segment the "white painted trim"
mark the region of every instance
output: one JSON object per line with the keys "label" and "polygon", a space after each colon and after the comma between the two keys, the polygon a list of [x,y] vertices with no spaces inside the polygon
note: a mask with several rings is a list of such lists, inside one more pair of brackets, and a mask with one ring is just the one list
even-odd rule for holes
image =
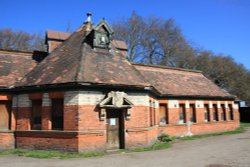
{"label": "white painted trim", "polygon": [[195,107],[198,108],[204,108],[204,101],[202,100],[196,100],[195,103]]}
{"label": "white painted trim", "polygon": [[179,104],[178,100],[168,100],[168,104],[169,108],[179,108]]}

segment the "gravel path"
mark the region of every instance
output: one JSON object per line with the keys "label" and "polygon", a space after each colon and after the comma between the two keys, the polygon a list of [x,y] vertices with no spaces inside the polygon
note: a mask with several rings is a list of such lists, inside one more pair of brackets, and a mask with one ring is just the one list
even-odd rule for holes
{"label": "gravel path", "polygon": [[212,137],[190,141],[175,143],[171,148],[164,150],[145,152],[137,153],[117,154],[100,157],[87,158],[79,159],[39,159],[15,156],[16,155],[8,155],[0,156],[0,167],[79,167],[128,167],[126,166],[133,167],[250,167],[250,128],[245,133],[232,135],[228,135]]}

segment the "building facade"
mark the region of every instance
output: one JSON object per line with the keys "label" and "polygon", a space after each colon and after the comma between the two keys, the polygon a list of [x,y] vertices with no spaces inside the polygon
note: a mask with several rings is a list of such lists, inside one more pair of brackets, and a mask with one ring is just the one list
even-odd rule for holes
{"label": "building facade", "polygon": [[47,32],[46,41],[48,48],[48,56],[43,53],[16,52],[0,50],[0,71],[1,75],[0,82],[0,149],[24,148],[29,149],[56,150],[74,152],[94,151],[98,150],[117,149],[148,146],[155,142],[160,135],[164,133],[174,136],[183,136],[195,134],[202,134],[234,130],[239,126],[238,106],[234,102],[234,96],[221,89],[209,80],[199,71],[131,63],[126,58],[126,45],[121,41],[113,40],[113,32],[104,19],[95,27],[92,22],[88,20],[73,34],[68,34],[52,31]]}

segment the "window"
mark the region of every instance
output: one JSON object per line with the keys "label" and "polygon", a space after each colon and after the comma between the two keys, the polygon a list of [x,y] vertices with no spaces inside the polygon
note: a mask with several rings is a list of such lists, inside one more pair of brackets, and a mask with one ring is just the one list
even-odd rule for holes
{"label": "window", "polygon": [[196,114],[195,105],[194,104],[190,104],[190,122],[196,122]]}
{"label": "window", "polygon": [[41,116],[42,104],[42,100],[32,100],[32,107],[31,122],[31,129],[34,130],[41,130]]}
{"label": "window", "polygon": [[221,114],[221,121],[225,121],[226,119],[226,112],[225,105],[223,103],[221,106],[222,109]]}
{"label": "window", "polygon": [[167,105],[165,104],[160,104],[160,124],[168,124],[168,118],[167,109]]}
{"label": "window", "polygon": [[63,108],[64,106],[63,99],[52,99],[52,130],[63,130]]}
{"label": "window", "polygon": [[179,107],[179,124],[181,124],[186,123],[186,119],[185,106],[184,104],[180,104]]}
{"label": "window", "polygon": [[0,129],[8,130],[10,127],[9,128],[10,122],[9,124],[10,120],[9,118],[10,112],[10,107],[11,109],[10,103],[9,103],[5,101],[0,101]]}
{"label": "window", "polygon": [[214,121],[218,121],[219,120],[218,117],[218,112],[217,105],[215,104],[213,104],[213,119]]}
{"label": "window", "polygon": [[232,104],[229,104],[229,112],[230,120],[234,120],[234,117]]}
{"label": "window", "polygon": [[206,104],[204,106],[204,121],[206,122],[210,121],[210,115],[209,106],[210,105]]}

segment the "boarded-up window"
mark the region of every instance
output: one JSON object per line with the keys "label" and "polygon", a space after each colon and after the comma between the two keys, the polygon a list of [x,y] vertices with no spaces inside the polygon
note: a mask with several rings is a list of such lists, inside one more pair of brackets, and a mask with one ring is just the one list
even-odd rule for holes
{"label": "boarded-up window", "polygon": [[210,115],[209,106],[210,105],[206,104],[204,106],[204,121],[206,122],[210,121]]}
{"label": "boarded-up window", "polygon": [[52,130],[63,130],[63,110],[64,106],[63,99],[52,99]]}
{"label": "boarded-up window", "polygon": [[41,116],[42,104],[42,100],[32,100],[32,114],[31,125],[31,129],[34,130],[41,130]]}
{"label": "boarded-up window", "polygon": [[234,117],[232,104],[229,104],[229,112],[230,120],[234,120]]}
{"label": "boarded-up window", "polygon": [[218,112],[217,105],[215,104],[213,104],[213,119],[214,121],[218,121],[219,120],[218,117]]}
{"label": "boarded-up window", "polygon": [[195,105],[194,104],[190,104],[190,122],[196,122],[196,114]]}
{"label": "boarded-up window", "polygon": [[221,114],[221,120],[224,121],[226,120],[226,112],[225,105],[223,103],[221,106],[222,109]]}
{"label": "boarded-up window", "polygon": [[179,107],[179,124],[187,123],[186,122],[186,118],[185,105],[184,104],[180,104]]}
{"label": "boarded-up window", "polygon": [[167,105],[165,104],[160,104],[160,124],[168,124],[168,118],[167,109]]}
{"label": "boarded-up window", "polygon": [[9,129],[10,115],[9,117],[10,113],[10,103],[4,101],[0,101],[0,129],[8,130]]}

